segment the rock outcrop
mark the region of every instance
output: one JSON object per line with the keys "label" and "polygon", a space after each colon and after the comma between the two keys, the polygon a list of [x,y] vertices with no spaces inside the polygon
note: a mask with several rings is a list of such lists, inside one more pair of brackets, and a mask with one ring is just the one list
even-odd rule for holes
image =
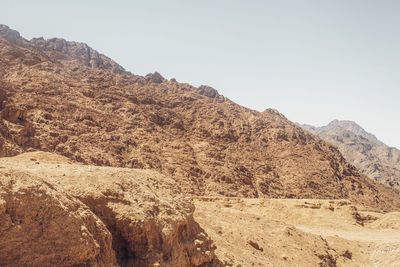
{"label": "rock outcrop", "polygon": [[387,146],[372,134],[367,132],[360,126],[354,122],[350,121],[342,121],[334,120],[326,126],[319,127],[315,127],[308,125],[303,125],[304,128],[319,136],[326,141],[338,147],[339,151],[343,154],[348,161],[355,166],[362,172],[369,177],[388,186],[395,188],[400,189],[400,150],[396,148]]}
{"label": "rock outcrop", "polygon": [[19,46],[33,48],[43,52],[53,59],[58,58],[62,58],[66,55],[73,58],[88,67],[98,68],[99,69],[110,70],[115,73],[124,73],[125,69],[109,58],[101,54],[84,43],[74,42],[69,42],[60,38],[54,38],[46,40],[42,37],[33,39],[29,41],[21,37],[18,32],[9,28],[8,26],[0,24],[0,35],[11,43]]}
{"label": "rock outcrop", "polygon": [[146,80],[154,83],[158,83],[158,84],[163,82],[165,79],[160,73],[156,72],[152,73],[150,73],[145,76]]}
{"label": "rock outcrop", "polygon": [[112,249],[112,236],[105,226],[83,203],[76,199],[72,199],[68,196],[54,189],[52,185],[42,182],[39,177],[26,172],[15,170],[1,170],[0,189],[0,216],[1,220],[0,239],[0,266],[70,266],[83,264],[95,266],[112,266],[117,263],[114,251]]}
{"label": "rock outcrop", "polygon": [[43,152],[23,154],[13,158],[0,158],[0,266],[7,266],[149,266],[218,266],[211,241],[193,218],[194,207],[190,200],[184,197],[173,180],[154,171],[90,166],[75,164],[63,157]]}
{"label": "rock outcrop", "polygon": [[221,101],[222,103],[225,99],[224,96],[220,95],[217,90],[209,86],[205,85],[202,85],[198,87],[198,91],[200,95],[203,95],[212,98],[214,98]]}

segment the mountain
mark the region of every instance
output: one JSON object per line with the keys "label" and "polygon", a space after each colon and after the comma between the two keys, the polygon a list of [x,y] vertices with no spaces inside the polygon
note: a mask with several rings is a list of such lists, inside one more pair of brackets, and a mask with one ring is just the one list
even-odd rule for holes
{"label": "mountain", "polygon": [[395,188],[400,188],[400,150],[396,148],[387,146],[376,138],[373,134],[367,132],[359,125],[352,121],[343,121],[335,120],[325,126],[319,127],[315,127],[308,125],[302,125],[302,127],[317,135],[326,141],[338,147],[339,150],[349,162],[355,166],[366,175],[374,180]]}
{"label": "mountain", "polygon": [[127,72],[115,62],[81,43],[71,42],[56,38],[47,40],[40,38],[27,41],[15,31],[3,25],[0,29],[0,94],[1,98],[0,145],[0,156],[12,156],[27,151],[39,150],[56,153],[82,163],[103,166],[155,169],[177,181],[184,192],[194,195],[216,195],[249,197],[351,199],[361,204],[387,209],[400,207],[398,193],[388,190],[373,182],[345,160],[336,148],[291,122],[278,112],[270,109],[259,112],[238,105],[208,86],[195,87],[172,79],[166,80],[158,73],[149,74],[144,77]]}

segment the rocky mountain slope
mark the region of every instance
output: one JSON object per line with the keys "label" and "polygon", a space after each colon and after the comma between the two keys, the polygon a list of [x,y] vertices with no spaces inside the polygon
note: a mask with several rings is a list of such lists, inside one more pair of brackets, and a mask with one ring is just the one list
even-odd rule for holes
{"label": "rocky mountain slope", "polygon": [[350,121],[342,121],[334,120],[326,126],[319,127],[315,127],[308,125],[303,125],[304,128],[319,136],[326,141],[338,147],[339,150],[349,162],[355,166],[366,175],[374,180],[395,188],[400,188],[400,151],[396,148],[387,146],[376,138],[375,136],[365,131],[364,129],[354,122]]}
{"label": "rocky mountain slope", "polygon": [[65,157],[43,152],[24,153],[14,158],[0,158],[0,266],[160,266],[220,266],[214,254],[214,247],[205,233],[193,219],[194,206],[180,191],[173,180],[155,171],[92,166],[75,164]]}
{"label": "rocky mountain slope", "polygon": [[395,209],[400,207],[399,194],[375,183],[360,173],[344,159],[336,148],[299,127],[274,110],[259,112],[237,105],[208,86],[194,87],[188,84],[179,83],[175,79],[167,80],[157,73],[150,74],[144,77],[125,72],[118,64],[81,43],[67,42],[61,39],[34,39],[28,42],[6,26],[0,26],[0,93],[1,99],[0,142],[0,155],[5,156],[16,155],[25,151],[38,150],[53,152],[83,163],[103,166],[154,169],[173,178],[186,193],[197,195],[213,195],[284,198],[348,198],[359,203],[384,209]]}

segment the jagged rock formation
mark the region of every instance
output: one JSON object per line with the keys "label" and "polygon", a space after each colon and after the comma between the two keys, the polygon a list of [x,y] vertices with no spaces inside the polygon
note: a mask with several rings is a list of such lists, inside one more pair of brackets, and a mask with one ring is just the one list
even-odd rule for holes
{"label": "jagged rock formation", "polygon": [[[23,47],[26,47],[31,49],[35,49],[42,52],[48,56],[48,60],[52,60],[63,59],[67,55],[88,67],[91,67],[99,69],[110,70],[115,73],[124,73],[125,71],[123,68],[112,60],[94,50],[84,43],[72,42],[67,42],[66,40],[59,38],[54,38],[46,40],[43,38],[34,38],[29,41],[21,37],[19,33],[5,25],[0,25],[0,35],[13,44]],[[28,63],[33,64],[37,63],[38,57],[33,57],[32,60],[25,62]],[[58,52],[60,53],[53,53]]]}
{"label": "jagged rock formation", "polygon": [[194,205],[183,196],[173,180],[151,170],[141,170],[87,166],[75,164],[63,157],[43,152],[21,154],[14,158],[0,158],[0,266],[176,266],[217,266],[218,262],[215,257],[211,241],[193,218]]}
{"label": "jagged rock formation", "polygon": [[[2,119],[0,151],[4,155],[14,155],[31,149],[54,152],[83,163],[106,166],[155,169],[175,179],[185,193],[197,195],[213,195],[285,198],[345,198],[354,200],[358,203],[386,209],[400,208],[400,200],[397,193],[384,188],[361,174],[343,158],[337,149],[289,121],[275,110],[259,112],[242,107],[219,95],[215,89],[205,86],[197,88],[171,80],[167,80],[157,73],[143,77],[104,66],[117,66],[109,59],[107,64],[89,64],[72,50],[58,49],[56,45],[37,46],[35,40],[27,41],[2,26],[0,41],[0,81],[7,96],[3,104],[27,111],[25,118],[13,122]],[[25,122],[31,123],[34,134],[26,134]],[[21,141],[17,142],[15,136],[22,136]],[[62,46],[74,46],[68,42]]]}
{"label": "jagged rock formation", "polygon": [[326,126],[319,127],[315,127],[308,125],[302,125],[302,127],[317,135],[326,141],[338,147],[338,148],[348,161],[369,177],[386,185],[399,189],[400,187],[400,151],[396,148],[387,146],[376,138],[375,136],[365,131],[364,129],[354,122],[350,121],[342,121],[334,120]]}

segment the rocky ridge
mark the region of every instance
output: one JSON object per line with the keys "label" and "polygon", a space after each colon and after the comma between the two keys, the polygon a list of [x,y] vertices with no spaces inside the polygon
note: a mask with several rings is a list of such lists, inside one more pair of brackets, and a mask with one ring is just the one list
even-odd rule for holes
{"label": "rocky ridge", "polygon": [[354,122],[350,121],[342,121],[334,120],[326,126],[319,127],[315,127],[308,125],[301,125],[306,129],[317,135],[326,141],[338,147],[339,151],[343,154],[348,161],[369,177],[388,186],[399,189],[400,187],[400,151],[396,148],[387,146],[373,135],[367,132],[360,126]]}
{"label": "rocky ridge", "polygon": [[[114,73],[124,73],[125,69],[109,58],[99,53],[84,43],[74,42],[69,42],[61,38],[54,38],[45,40],[43,37],[33,39],[29,41],[20,36],[19,32],[11,29],[8,26],[0,24],[0,34],[11,43],[21,47],[25,47],[29,49],[35,49],[44,53],[40,56],[47,55],[49,60],[55,61],[65,59],[65,55],[69,56],[80,63],[88,67],[112,71]],[[37,57],[32,57],[32,58],[24,63],[35,64]]]}

